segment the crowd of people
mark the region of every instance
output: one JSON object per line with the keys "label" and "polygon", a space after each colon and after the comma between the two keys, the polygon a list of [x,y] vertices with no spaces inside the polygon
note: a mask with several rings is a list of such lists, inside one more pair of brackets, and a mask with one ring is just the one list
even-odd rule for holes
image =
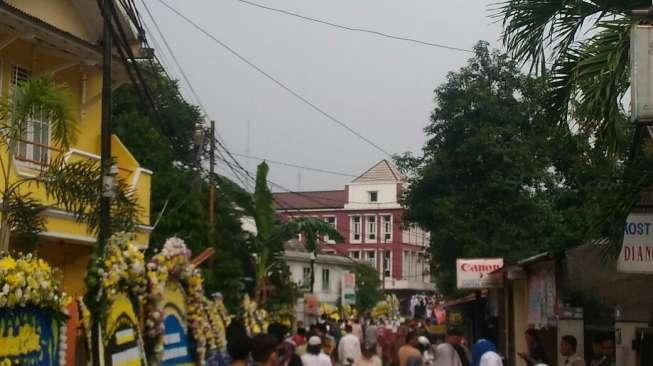
{"label": "crowd of people", "polygon": [[[386,365],[397,366],[504,366],[504,361],[497,351],[496,345],[489,339],[479,339],[473,345],[469,344],[458,328],[448,328],[444,337],[427,332],[424,326],[418,322],[411,322],[396,328],[381,321],[352,319],[338,322],[328,319],[323,320],[306,328],[300,321],[294,332],[282,324],[271,323],[265,334],[249,336],[243,323],[234,319],[227,329],[227,354],[216,359],[213,365],[226,366],[378,366]],[[596,359],[587,364],[577,352],[577,339],[570,335],[564,335],[560,345],[560,356],[565,366],[614,366],[614,358],[610,357],[608,340],[597,343],[604,352]],[[529,328],[524,335],[528,349],[519,355],[528,366],[549,366],[550,359],[544,350],[537,331]]]}

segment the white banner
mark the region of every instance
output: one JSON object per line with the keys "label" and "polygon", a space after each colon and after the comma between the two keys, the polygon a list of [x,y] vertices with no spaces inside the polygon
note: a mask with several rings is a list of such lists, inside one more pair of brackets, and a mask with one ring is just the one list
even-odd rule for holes
{"label": "white banner", "polygon": [[624,236],[622,249],[618,261],[618,271],[625,273],[653,273],[653,214],[630,214],[627,219],[624,228]]}
{"label": "white banner", "polygon": [[497,287],[502,287],[502,273],[490,275],[490,273],[502,268],[503,266],[503,258],[489,258],[487,259],[457,259],[456,263],[457,269],[457,288],[462,289],[479,289]]}

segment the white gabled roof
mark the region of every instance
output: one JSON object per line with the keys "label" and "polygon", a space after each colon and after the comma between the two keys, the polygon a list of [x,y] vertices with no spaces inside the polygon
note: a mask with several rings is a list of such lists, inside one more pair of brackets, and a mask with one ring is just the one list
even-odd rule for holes
{"label": "white gabled roof", "polygon": [[396,167],[392,163],[385,159],[384,159],[379,162],[370,168],[365,172],[361,175],[353,180],[352,183],[379,182],[400,182],[404,180],[403,176]]}

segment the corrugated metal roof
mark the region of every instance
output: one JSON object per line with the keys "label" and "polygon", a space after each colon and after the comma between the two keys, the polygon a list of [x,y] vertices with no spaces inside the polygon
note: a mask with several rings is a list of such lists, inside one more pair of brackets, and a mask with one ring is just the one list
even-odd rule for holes
{"label": "corrugated metal roof", "polygon": [[317,209],[340,208],[344,208],[344,206],[347,201],[347,195],[345,190],[336,190],[332,191],[319,191],[297,192],[290,192],[274,193],[273,196],[278,209],[286,210],[301,209]]}

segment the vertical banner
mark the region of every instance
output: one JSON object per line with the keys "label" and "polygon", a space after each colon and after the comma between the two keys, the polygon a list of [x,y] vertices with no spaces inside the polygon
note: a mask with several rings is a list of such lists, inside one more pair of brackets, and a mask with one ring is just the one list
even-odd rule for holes
{"label": "vertical banner", "polygon": [[555,265],[553,261],[549,261],[535,265],[532,271],[529,271],[528,280],[528,297],[529,301],[528,318],[528,323],[537,327],[542,327],[551,325],[555,325],[556,307],[557,296],[556,287]]}
{"label": "vertical banner", "polygon": [[350,272],[345,272],[341,278],[341,303],[344,304],[355,305],[356,301],[356,277],[354,273]]}

